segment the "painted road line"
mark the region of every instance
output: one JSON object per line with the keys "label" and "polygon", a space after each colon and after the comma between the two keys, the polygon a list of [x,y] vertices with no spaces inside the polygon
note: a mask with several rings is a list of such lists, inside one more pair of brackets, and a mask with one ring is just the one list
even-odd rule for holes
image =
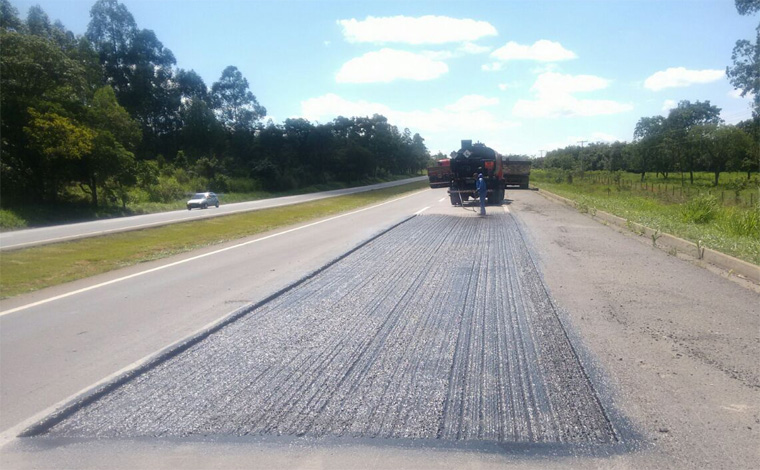
{"label": "painted road line", "polygon": [[447,199],[449,198],[445,197],[438,200],[439,203],[443,202]]}
{"label": "painted road line", "polygon": [[502,206],[504,210],[506,213],[510,213],[509,207],[507,206]]}
{"label": "painted road line", "polygon": [[200,255],[164,265],[98,284],[66,293],[53,297],[0,312],[0,317],[37,306],[110,285],[144,275],[193,261],[224,252],[283,235],[348,216],[370,210],[395,202],[408,198],[420,192],[415,192],[408,195],[375,205],[308,224],[303,226],[297,227],[270,235]]}
{"label": "painted road line", "polygon": [[428,206],[414,213],[416,214],[413,215],[418,215],[430,208],[430,206]]}

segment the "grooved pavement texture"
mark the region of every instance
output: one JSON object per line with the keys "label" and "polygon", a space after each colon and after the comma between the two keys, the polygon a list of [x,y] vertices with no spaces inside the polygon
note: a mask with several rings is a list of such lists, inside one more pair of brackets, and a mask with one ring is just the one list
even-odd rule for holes
{"label": "grooved pavement texture", "polygon": [[612,443],[618,439],[560,322],[515,221],[508,213],[479,218],[438,215],[420,215],[384,234],[300,284],[187,349],[139,375],[44,431],[44,435],[70,437],[122,437],[217,435],[292,435],[403,438],[530,443]]}

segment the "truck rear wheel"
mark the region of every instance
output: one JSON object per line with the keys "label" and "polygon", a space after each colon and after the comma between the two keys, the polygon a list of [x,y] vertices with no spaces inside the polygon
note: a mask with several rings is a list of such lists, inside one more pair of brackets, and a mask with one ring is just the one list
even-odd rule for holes
{"label": "truck rear wheel", "polygon": [[452,193],[451,195],[450,193],[450,198],[451,204],[455,206],[461,204],[461,202],[458,194],[456,194]]}

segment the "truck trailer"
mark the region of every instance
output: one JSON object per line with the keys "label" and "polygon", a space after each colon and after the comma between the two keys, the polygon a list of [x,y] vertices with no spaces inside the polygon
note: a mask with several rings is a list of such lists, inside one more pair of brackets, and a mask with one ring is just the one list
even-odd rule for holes
{"label": "truck trailer", "polygon": [[441,188],[449,186],[451,178],[450,163],[450,159],[441,159],[436,161],[434,165],[430,165],[427,170],[430,188]]}
{"label": "truck trailer", "polygon": [[504,161],[502,156],[497,152],[481,143],[472,144],[472,140],[462,140],[462,147],[452,158],[450,164],[451,179],[448,192],[452,205],[459,205],[471,198],[475,200],[478,196],[476,190],[476,183],[479,174],[482,174],[487,186],[487,204],[501,204],[504,198],[506,185],[504,170]]}

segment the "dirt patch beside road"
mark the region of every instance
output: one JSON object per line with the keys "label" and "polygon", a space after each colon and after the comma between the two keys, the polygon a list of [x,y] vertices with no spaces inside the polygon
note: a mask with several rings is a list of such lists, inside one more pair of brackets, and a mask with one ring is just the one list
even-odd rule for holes
{"label": "dirt patch beside road", "polygon": [[760,454],[760,294],[656,249],[642,239],[600,224],[573,210],[532,193],[517,192],[511,208],[530,235],[539,257],[546,283],[589,349],[613,379],[618,404],[654,445],[651,452],[637,456],[645,467],[668,468],[757,468]]}

